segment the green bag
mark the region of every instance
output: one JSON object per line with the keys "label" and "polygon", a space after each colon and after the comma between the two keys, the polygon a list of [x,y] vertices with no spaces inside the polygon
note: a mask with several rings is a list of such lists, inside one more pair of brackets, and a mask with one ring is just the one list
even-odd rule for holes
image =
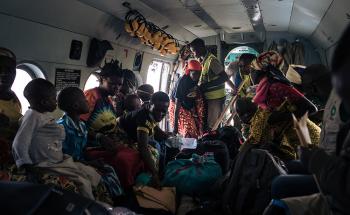
{"label": "green bag", "polygon": [[165,186],[176,187],[178,193],[185,194],[189,195],[202,194],[209,190],[209,188],[216,182],[218,178],[222,176],[222,171],[220,166],[214,159],[214,155],[206,155],[200,156],[196,154],[193,154],[191,159],[181,159],[169,162],[166,168],[163,184]]}

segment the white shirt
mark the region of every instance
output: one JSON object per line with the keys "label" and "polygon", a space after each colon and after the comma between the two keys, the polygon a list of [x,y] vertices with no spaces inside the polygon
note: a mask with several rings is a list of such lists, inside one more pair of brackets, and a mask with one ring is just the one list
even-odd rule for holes
{"label": "white shirt", "polygon": [[28,109],[20,121],[21,125],[14,140],[12,148],[15,161],[18,168],[24,164],[37,164],[44,161],[55,163],[61,162],[63,160],[62,143],[65,138],[65,133],[63,125],[58,125],[55,120],[51,115],[51,113],[41,113],[36,111],[32,109]]}

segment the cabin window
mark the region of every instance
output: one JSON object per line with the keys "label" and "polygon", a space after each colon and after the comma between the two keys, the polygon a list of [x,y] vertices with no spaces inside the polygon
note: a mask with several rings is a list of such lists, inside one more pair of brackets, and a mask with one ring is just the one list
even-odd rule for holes
{"label": "cabin window", "polygon": [[84,91],[94,88],[99,86],[99,80],[97,74],[98,73],[101,71],[99,69],[98,71],[91,73],[86,82],[84,87]]}
{"label": "cabin window", "polygon": [[[253,54],[257,56],[260,54],[254,49],[250,47],[246,46],[240,46],[233,49],[229,52],[225,58],[224,65],[226,70],[230,63],[233,62],[238,61],[238,60],[240,56],[241,55],[245,53]],[[227,83],[225,85],[225,89],[228,90],[230,90],[231,89]]]}
{"label": "cabin window", "polygon": [[42,78],[46,79],[44,74],[39,67],[36,66],[32,64],[27,63],[23,63],[23,64],[18,65],[16,69],[16,77],[11,89],[14,91],[20,102],[22,107],[22,114],[23,114],[27,111],[29,107],[29,103],[25,97],[24,98],[23,92],[26,85],[32,80],[36,78]]}
{"label": "cabin window", "polygon": [[169,63],[157,60],[153,60],[148,69],[146,83],[149,84],[153,86],[155,92],[160,91],[167,92],[168,78],[170,71],[170,65]]}
{"label": "cabin window", "polygon": [[246,53],[253,54],[257,56],[260,54],[254,49],[250,47],[246,46],[240,46],[231,50],[227,55],[224,62],[225,68],[227,68],[227,67],[231,62],[238,61],[239,58],[241,54]]}

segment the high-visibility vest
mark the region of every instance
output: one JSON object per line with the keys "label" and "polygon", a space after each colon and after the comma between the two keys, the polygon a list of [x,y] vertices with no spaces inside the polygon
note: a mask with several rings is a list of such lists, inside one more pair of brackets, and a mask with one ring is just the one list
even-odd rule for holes
{"label": "high-visibility vest", "polygon": [[[203,65],[199,83],[207,83],[217,79],[218,77],[219,79],[219,75],[216,75],[210,68],[211,61],[216,58],[214,55],[209,53],[209,55],[202,64]],[[205,98],[209,100],[213,99],[217,99],[225,97],[225,83],[222,83],[222,84],[206,88],[205,90],[204,88],[204,94]]]}

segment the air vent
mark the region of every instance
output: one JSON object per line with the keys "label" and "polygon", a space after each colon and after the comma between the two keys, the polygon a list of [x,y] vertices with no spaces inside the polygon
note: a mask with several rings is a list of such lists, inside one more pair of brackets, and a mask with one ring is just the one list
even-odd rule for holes
{"label": "air vent", "polygon": [[200,24],[193,26],[197,28],[202,27],[202,25]]}
{"label": "air vent", "polygon": [[232,27],[233,30],[237,30],[241,29],[241,27]]}

